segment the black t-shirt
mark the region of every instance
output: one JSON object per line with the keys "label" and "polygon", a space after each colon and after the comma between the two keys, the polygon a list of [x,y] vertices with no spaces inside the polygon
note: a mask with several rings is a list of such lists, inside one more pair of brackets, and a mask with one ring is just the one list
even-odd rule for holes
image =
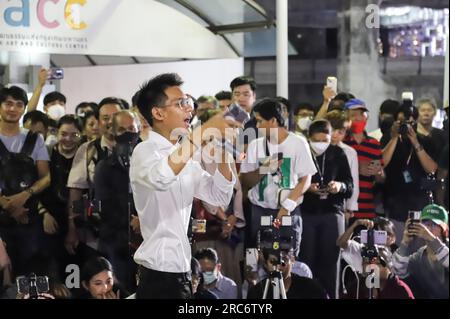
{"label": "black t-shirt", "polygon": [[57,146],[55,146],[51,154],[50,161],[50,170],[51,182],[50,187],[46,189],[42,195],[42,202],[59,224],[66,226],[67,222],[66,211],[69,198],[69,190],[67,186],[67,181],[72,165],[74,157],[70,158],[64,157],[58,150]]}
{"label": "black t-shirt", "polygon": [[[440,169],[445,169],[448,173],[449,165],[449,144],[447,144],[444,148],[441,154],[438,165]],[[449,205],[449,181],[448,174],[445,180],[445,193],[444,204],[448,209]]]}
{"label": "black t-shirt", "polygon": [[320,199],[319,195],[309,192],[305,193],[303,202],[301,207],[302,213],[318,214],[331,213],[343,213],[343,207],[344,199],[351,197],[353,190],[353,181],[348,161],[344,152],[340,147],[336,146],[330,145],[324,154],[313,159],[317,169],[317,173],[312,176],[311,183],[317,183],[321,184],[321,174],[323,177],[323,185],[326,186],[329,182],[334,181],[340,182],[345,184],[345,191],[335,194],[328,194],[326,199]]}
{"label": "black t-shirt", "polygon": [[[385,168],[386,177],[385,186],[385,206],[389,209],[390,217],[399,220],[406,220],[408,210],[421,210],[428,202],[428,197],[427,192],[421,189],[422,181],[427,178],[427,174],[423,168],[417,155],[409,139],[399,139],[391,161]],[[438,162],[444,139],[442,130],[433,129],[430,135],[426,136],[417,133],[417,138],[419,142],[423,147],[425,151],[434,161]]]}
{"label": "black t-shirt", "polygon": [[[291,275],[292,280],[291,285],[289,289],[286,293],[287,299],[328,299],[328,297],[325,290],[316,280],[305,277],[301,277],[293,273]],[[264,279],[254,286],[250,288],[248,294],[247,299],[262,299],[264,294],[264,290],[266,282]],[[267,299],[272,299],[273,290],[269,288]]]}

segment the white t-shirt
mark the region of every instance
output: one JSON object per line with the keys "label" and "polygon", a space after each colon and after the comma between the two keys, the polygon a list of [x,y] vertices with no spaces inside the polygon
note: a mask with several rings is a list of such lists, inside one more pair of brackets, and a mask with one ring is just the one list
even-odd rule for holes
{"label": "white t-shirt", "polygon": [[[302,177],[309,175],[314,175],[316,172],[316,168],[313,162],[310,149],[306,139],[290,132],[287,138],[280,144],[275,144],[267,143],[270,156],[277,153],[283,153],[283,163],[280,169],[281,174],[273,175],[269,173],[255,186],[249,190],[248,197],[252,204],[265,208],[274,209],[278,209],[278,190],[282,188],[294,188]],[[258,138],[250,143],[247,150],[247,157],[241,165],[241,173],[253,172],[260,167],[260,162],[267,158],[266,151],[265,138]],[[304,200],[302,195],[297,202],[298,206]]]}
{"label": "white t-shirt", "polygon": [[361,253],[364,246],[363,244],[359,243],[354,240],[348,240],[348,245],[346,249],[342,250],[341,256],[347,263],[349,265],[356,271],[359,273],[362,273],[362,258]]}

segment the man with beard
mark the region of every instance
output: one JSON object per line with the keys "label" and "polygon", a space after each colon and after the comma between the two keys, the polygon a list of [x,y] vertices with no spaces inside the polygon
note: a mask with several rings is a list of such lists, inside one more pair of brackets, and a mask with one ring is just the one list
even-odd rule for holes
{"label": "man with beard", "polygon": [[137,215],[135,210],[130,187],[129,175],[130,159],[133,150],[139,139],[139,117],[128,109],[114,114],[112,126],[116,144],[111,155],[97,163],[95,171],[95,198],[98,204],[100,216],[99,250],[112,264],[116,275],[119,281],[128,290],[135,291],[135,274],[136,266],[132,259],[132,253],[129,245],[131,241],[130,224]]}
{"label": "man with beard", "polygon": [[[68,232],[65,241],[66,250],[71,254],[75,254],[75,250],[78,245],[78,238],[74,219],[82,217],[83,212],[75,212],[73,207],[78,207],[80,202],[83,198],[83,193],[88,201],[93,199],[93,189],[95,166],[100,160],[105,158],[111,153],[115,143],[114,135],[112,133],[112,116],[123,109],[122,103],[119,99],[110,97],[102,100],[99,105],[99,128],[101,137],[91,142],[87,142],[81,145],[75,156],[68,180],[67,185],[69,189],[68,222]],[[87,237],[84,242],[88,241]]]}

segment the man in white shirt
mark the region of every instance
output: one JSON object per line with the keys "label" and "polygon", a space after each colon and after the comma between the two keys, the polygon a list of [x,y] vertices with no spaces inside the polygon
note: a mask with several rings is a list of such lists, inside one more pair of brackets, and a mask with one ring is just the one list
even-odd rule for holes
{"label": "man in white shirt", "polygon": [[247,223],[248,229],[247,247],[256,247],[257,235],[260,225],[261,216],[271,216],[278,219],[286,215],[292,215],[292,227],[295,233],[294,244],[294,255],[298,256],[302,230],[299,206],[303,199],[304,192],[309,188],[311,181],[311,176],[317,172],[306,139],[285,130],[282,106],[276,99],[263,99],[254,106],[254,111],[258,129],[263,137],[252,141],[248,146],[247,157],[241,166],[241,172],[242,184],[249,190],[248,197],[251,204],[251,217]]}
{"label": "man in white shirt", "polygon": [[195,197],[216,206],[228,205],[232,197],[235,180],[224,152],[218,164],[218,168],[212,176],[202,169],[199,163],[191,159],[194,153],[201,148],[203,139],[199,140],[195,138],[207,130],[215,129],[216,134],[223,134],[232,122],[224,120],[223,114],[218,114],[189,134],[189,123],[192,116],[193,102],[181,89],[183,82],[177,74],[162,74],[152,79],[143,86],[139,92],[138,107],[140,112],[152,127],[148,140],[138,145],[131,156],[130,178],[135,204],[139,217],[143,242],[136,252],[134,258],[139,265],[139,282],[136,295],[138,299],[161,298],[173,298],[182,299],[191,298],[190,272],[191,250],[187,234],[193,199]]}

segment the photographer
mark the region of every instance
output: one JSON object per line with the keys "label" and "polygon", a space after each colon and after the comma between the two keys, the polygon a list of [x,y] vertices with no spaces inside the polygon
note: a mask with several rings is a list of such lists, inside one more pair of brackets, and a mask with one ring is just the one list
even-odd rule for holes
{"label": "photographer", "polygon": [[395,223],[397,239],[398,241],[403,234],[404,224],[409,210],[420,210],[429,203],[429,195],[427,191],[424,187],[429,174],[434,174],[437,169],[437,162],[439,154],[438,150],[432,143],[430,139],[421,134],[417,134],[417,109],[406,103],[403,104],[396,115],[396,121],[392,127],[390,141],[383,150],[383,157],[385,164],[386,179],[385,183],[384,202],[384,206],[387,216]]}
{"label": "photographer", "polygon": [[[392,254],[387,247],[382,247],[378,246],[373,248],[375,252],[375,256],[363,257],[361,266],[364,271],[358,276],[359,280],[350,283],[344,297],[350,299],[415,299],[410,287],[392,272]],[[368,284],[373,285],[372,289]],[[368,277],[373,275],[372,279]],[[360,287],[357,288],[358,282]]]}
{"label": "photographer", "polygon": [[[421,221],[407,220],[401,244],[398,250],[393,254],[393,271],[401,278],[410,281],[416,297],[431,299],[449,299],[449,258],[448,235],[448,213],[443,207],[433,204],[427,206],[422,210]],[[423,242],[423,246],[413,254],[410,249],[414,241]]]}
{"label": "photographer", "polygon": [[220,299],[237,299],[238,293],[238,289],[236,283],[232,280],[221,273],[221,265],[218,258],[217,253],[214,249],[210,248],[206,248],[199,251],[195,254],[195,258],[197,259],[201,266],[203,283],[203,288],[206,289],[215,295]]}
{"label": "photographer", "polygon": [[[263,250],[263,263],[265,271],[268,273],[278,269],[281,273],[287,299],[327,299],[327,295],[325,290],[316,280],[309,278],[300,276],[292,272],[292,268],[295,261],[295,256],[292,250],[288,251],[279,251],[275,252],[268,250]],[[248,292],[247,299],[262,299],[264,295],[264,291],[266,280],[262,280],[254,286],[250,287]],[[272,299],[273,297],[272,286],[269,284],[269,290],[266,299]]]}
{"label": "photographer", "polygon": [[106,256],[113,266],[118,279],[130,291],[135,289],[135,280],[136,266],[132,259],[132,252],[130,246],[132,239],[130,225],[132,218],[137,218],[130,189],[129,176],[129,166],[131,154],[139,139],[139,120],[136,114],[127,110],[113,114],[112,132],[116,141],[112,154],[98,163],[95,170],[95,199],[98,204],[100,217],[99,242],[99,251]]}
{"label": "photographer", "polygon": [[247,222],[248,231],[247,236],[247,247],[256,247],[258,230],[262,216],[272,216],[278,219],[286,215],[292,215],[292,227],[295,231],[294,246],[295,255],[298,255],[300,246],[302,229],[299,204],[303,201],[303,194],[309,188],[311,177],[316,171],[306,140],[292,132],[288,132],[285,126],[282,104],[275,99],[266,98],[256,103],[254,111],[258,129],[263,137],[256,139],[249,144],[246,157],[241,166],[241,177],[242,185],[249,190],[248,197],[251,204],[251,215]]}
{"label": "photographer", "polygon": [[143,242],[135,253],[134,259],[139,265],[139,281],[136,298],[173,298],[184,299],[191,298],[190,266],[191,262],[191,250],[187,234],[194,196],[216,206],[228,205],[232,197],[235,178],[230,167],[229,158],[227,152],[221,152],[222,158],[217,159],[218,168],[212,176],[202,169],[197,161],[192,160],[192,155],[213,137],[221,139],[225,136],[225,131],[239,124],[232,121],[225,120],[222,114],[218,114],[189,134],[190,120],[192,116],[193,102],[181,89],[183,82],[177,74],[167,73],[155,77],[142,86],[137,103],[140,112],[152,127],[148,140],[138,145],[133,152],[130,169],[130,178],[134,201],[140,220]]}
{"label": "photographer", "polygon": [[344,152],[339,146],[331,145],[331,124],[325,120],[316,120],[311,125],[308,132],[312,155],[317,171],[312,177],[310,187],[304,196],[304,200],[301,206],[304,226],[303,231],[303,238],[300,250],[300,259],[311,267],[313,274],[324,286],[330,296],[334,296],[336,277],[336,268],[339,250],[335,243],[337,238],[344,232],[344,200],[351,197],[353,188],[353,182],[347,158]]}
{"label": "photographer", "polygon": [[342,258],[355,270],[360,273],[362,273],[362,260],[361,253],[365,245],[351,238],[354,234],[356,230],[362,226],[369,230],[371,229],[383,231],[386,231],[387,235],[387,239],[385,244],[392,253],[398,248],[395,244],[396,237],[395,236],[395,228],[392,222],[385,218],[381,217],[377,217],[375,220],[360,219],[356,220],[338,239],[336,243],[342,250]]}
{"label": "photographer", "polygon": [[[99,129],[101,136],[93,141],[89,141],[81,145],[75,155],[68,179],[67,184],[69,191],[68,216],[68,232],[65,241],[65,247],[70,254],[74,254],[79,242],[75,220],[79,221],[85,219],[87,214],[85,202],[93,200],[93,194],[95,167],[100,160],[105,158],[111,153],[115,143],[114,137],[112,134],[112,116],[123,109],[122,103],[118,98],[103,98],[99,105]],[[87,243],[91,240],[96,241],[92,238],[88,238],[88,232],[84,232],[84,242]]]}

